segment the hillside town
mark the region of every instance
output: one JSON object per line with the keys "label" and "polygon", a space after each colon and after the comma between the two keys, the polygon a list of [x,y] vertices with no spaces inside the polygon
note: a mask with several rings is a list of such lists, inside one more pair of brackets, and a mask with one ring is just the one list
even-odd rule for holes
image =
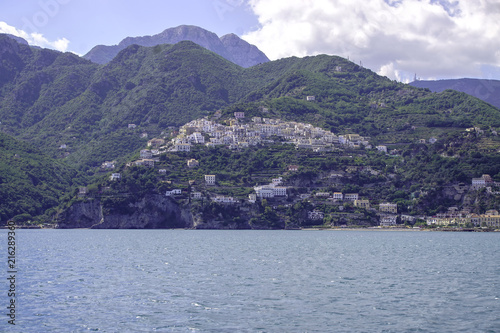
{"label": "hillside town", "polygon": [[[434,216],[415,216],[399,213],[397,203],[373,201],[356,193],[331,192],[326,189],[311,189],[306,193],[296,193],[296,189],[281,176],[273,177],[269,183],[256,184],[246,200],[218,192],[220,185],[216,174],[206,174],[203,183],[191,181],[192,185],[189,189],[181,188],[172,188],[166,191],[165,195],[179,200],[188,198],[189,201],[207,200],[221,205],[242,206],[254,205],[269,199],[273,209],[290,207],[297,202],[309,202],[313,208],[307,212],[307,219],[319,225],[329,222],[338,226],[363,217],[360,210],[366,214],[376,216],[379,226],[392,228],[402,224],[413,225],[417,221],[432,227],[454,226],[461,227],[500,227],[500,216],[497,210],[490,210],[483,214],[473,214],[467,210],[460,210],[456,207],[449,207],[448,211]],[[139,160],[128,163],[128,166],[140,166],[152,168],[160,161],[160,155],[167,153],[190,152],[193,146],[198,145],[207,147],[224,146],[230,149],[240,150],[251,146],[273,144],[293,145],[298,149],[308,149],[314,152],[340,151],[344,148],[356,149],[363,145],[367,149],[372,148],[367,139],[358,134],[336,135],[331,132],[311,125],[298,122],[286,122],[279,119],[252,117],[250,121],[245,121],[244,112],[235,112],[234,117],[224,125],[208,118],[193,120],[172,133],[172,139],[156,138],[147,141],[148,148],[140,151]],[[471,184],[465,187],[472,191],[478,191],[484,188],[486,192],[495,195],[500,194],[494,191],[500,184],[494,182],[490,175],[482,175],[481,177],[472,179]],[[381,173],[371,168],[347,167],[347,170],[329,174],[329,178],[340,178],[360,171],[376,176]],[[200,161],[190,158],[184,163],[189,170],[200,166]],[[300,165],[289,165],[287,171],[283,176],[298,173]],[[102,163],[101,170],[108,171],[114,169],[115,161]],[[110,181],[120,180],[120,173],[111,173]],[[388,154],[387,146],[375,146],[378,151]],[[167,170],[163,168],[158,168],[158,175],[166,174]],[[331,207],[326,210],[319,207]]]}
{"label": "hillside town", "polygon": [[172,139],[170,151],[190,151],[192,144],[202,144],[208,147],[219,145],[225,145],[232,149],[244,148],[267,143],[274,143],[274,139],[279,139],[285,144],[291,144],[298,148],[311,149],[316,152],[331,151],[343,145],[358,148],[362,145],[369,146],[368,140],[358,134],[350,134],[338,136],[331,132],[312,125],[298,122],[288,122],[277,119],[258,117],[252,117],[250,122],[241,123],[245,116],[244,112],[235,112],[234,117],[227,126],[206,118],[194,120],[181,127],[177,136]]}

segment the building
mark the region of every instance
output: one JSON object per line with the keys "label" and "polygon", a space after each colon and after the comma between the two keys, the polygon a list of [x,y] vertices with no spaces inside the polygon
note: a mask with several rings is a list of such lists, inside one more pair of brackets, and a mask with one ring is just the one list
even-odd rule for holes
{"label": "building", "polygon": [[329,197],[330,195],[330,193],[326,192],[318,192],[314,195],[317,197]]}
{"label": "building", "polygon": [[162,175],[166,174],[167,170],[165,169],[159,169],[159,174],[163,174]]}
{"label": "building", "polygon": [[191,144],[187,143],[176,143],[174,146],[174,151],[180,152],[181,151],[189,152],[191,148]]}
{"label": "building", "polygon": [[112,181],[121,179],[121,174],[119,173],[112,173],[111,177],[110,175],[110,180]]}
{"label": "building", "polygon": [[234,204],[238,202],[238,201],[233,198],[234,197],[226,196],[221,196],[219,195],[212,199],[213,202],[227,204]]}
{"label": "building", "polygon": [[306,99],[308,101],[315,101],[315,96],[307,96]]}
{"label": "building", "polygon": [[392,215],[388,215],[386,216],[382,216],[380,222],[380,226],[388,227],[392,226],[396,226],[397,218],[397,216]]}
{"label": "building", "polygon": [[475,189],[479,189],[484,187],[493,185],[494,184],[493,180],[491,176],[487,174],[483,174],[480,178],[473,178],[472,181],[472,188]]}
{"label": "building", "polygon": [[243,112],[234,112],[234,116],[236,119],[240,119],[245,118],[245,113]]}
{"label": "building", "polygon": [[308,211],[308,219],[313,220],[323,220],[324,216],[324,213],[318,210]]}
{"label": "building", "polygon": [[144,149],[140,151],[140,158],[143,159],[151,159],[152,157],[152,152],[150,150]]}
{"label": "building", "polygon": [[216,176],[214,175],[205,175],[205,179],[206,185],[215,185]]}
{"label": "building", "polygon": [[382,152],[387,153],[387,146],[381,145],[377,146],[376,147],[377,150]]}
{"label": "building", "polygon": [[297,172],[299,167],[300,166],[294,165],[289,165],[288,167],[288,171],[295,172]]}
{"label": "building", "polygon": [[189,168],[198,167],[199,165],[199,161],[195,159],[191,159],[187,161],[187,165]]}
{"label": "building", "polygon": [[165,195],[168,196],[178,195],[182,194],[182,190],[180,189],[172,189],[174,190],[166,191]]}
{"label": "building", "polygon": [[256,191],[256,196],[261,199],[266,198],[273,198],[274,196],[274,187],[267,185],[262,185],[264,186],[260,186],[254,187],[255,193]]}
{"label": "building", "polygon": [[253,194],[249,194],[249,202],[251,203],[255,203],[257,199],[257,195],[252,193]]}
{"label": "building", "polygon": [[344,195],[344,200],[349,201],[354,201],[359,199],[359,197],[358,193],[349,193]]}
{"label": "building", "polygon": [[202,193],[200,192],[192,192],[191,194],[191,198],[195,200],[199,200],[202,199]]}
{"label": "building", "polygon": [[128,129],[135,129],[137,126],[134,124],[128,124]]}
{"label": "building", "polygon": [[370,208],[370,204],[369,200],[361,200],[357,199],[359,200],[354,200],[354,206],[360,208],[368,209]]}
{"label": "building", "polygon": [[154,167],[155,161],[152,159],[142,159],[134,162],[135,165],[137,166]]}
{"label": "building", "polygon": [[166,143],[164,139],[161,139],[155,138],[148,141],[147,146],[153,148],[158,148]]}
{"label": "building", "polygon": [[395,214],[397,214],[397,204],[389,203],[382,203],[380,204],[379,205],[379,211],[381,212],[385,212]]}
{"label": "building", "polygon": [[339,192],[334,192],[332,197],[335,201],[336,200],[342,201],[343,199],[343,193]]}

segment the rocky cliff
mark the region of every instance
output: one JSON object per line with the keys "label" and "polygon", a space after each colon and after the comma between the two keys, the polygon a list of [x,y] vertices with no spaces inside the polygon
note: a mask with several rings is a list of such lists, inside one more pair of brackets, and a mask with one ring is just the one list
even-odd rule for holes
{"label": "rocky cliff", "polygon": [[117,45],[110,46],[100,45],[96,46],[83,57],[96,63],[103,64],[107,63],[113,59],[120,51],[133,44],[149,47],[161,44],[175,44],[181,41],[191,41],[243,67],[248,67],[269,61],[266,55],[256,47],[244,41],[237,36],[233,34],[226,35],[220,38],[216,34],[201,28],[194,26],[183,25],[178,27],[168,29],[158,34],[152,36],[128,37],[123,40]]}
{"label": "rocky cliff", "polygon": [[57,216],[56,221],[59,228],[81,228],[104,229],[155,229],[178,228],[191,228],[193,225],[192,217],[189,209],[181,207],[174,199],[160,195],[149,195],[129,205],[131,214],[128,214],[104,207],[101,201],[97,199],[76,202]]}

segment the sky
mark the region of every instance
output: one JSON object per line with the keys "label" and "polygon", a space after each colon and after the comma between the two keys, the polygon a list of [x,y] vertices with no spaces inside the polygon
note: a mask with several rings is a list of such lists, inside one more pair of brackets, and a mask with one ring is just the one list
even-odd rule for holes
{"label": "sky", "polygon": [[184,24],[195,25],[215,33],[219,36],[233,32],[250,43],[255,45],[272,60],[293,56],[301,57],[322,54],[336,55],[344,57],[391,79],[406,82],[412,81],[415,75],[420,79],[439,79],[468,77],[490,79],[500,79],[500,0],[213,0],[21,0],[0,0],[0,32],[9,33],[25,38],[31,44],[84,55],[95,45],[117,45],[123,38],[157,34],[166,29]]}

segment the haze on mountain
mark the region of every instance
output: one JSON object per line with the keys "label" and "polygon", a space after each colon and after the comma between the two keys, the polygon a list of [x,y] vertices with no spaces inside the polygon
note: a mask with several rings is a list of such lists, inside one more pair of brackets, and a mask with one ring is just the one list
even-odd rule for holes
{"label": "haze on mountain", "polygon": [[112,60],[120,51],[133,44],[150,47],[162,44],[175,44],[181,41],[191,41],[211,51],[240,66],[245,68],[270,61],[266,55],[255,46],[248,43],[234,34],[228,34],[219,38],[216,34],[196,26],[186,25],[182,25],[177,27],[167,29],[160,33],[152,36],[132,37],[128,37],[124,39],[117,45],[109,46],[101,45],[95,46],[83,57],[99,64],[105,64]]}
{"label": "haze on mountain", "polygon": [[463,78],[461,79],[428,80],[417,80],[409,84],[413,86],[421,88],[427,88],[434,92],[441,92],[450,89],[466,93],[470,95],[478,98],[500,109],[500,81],[498,80],[477,79],[467,78]]}

